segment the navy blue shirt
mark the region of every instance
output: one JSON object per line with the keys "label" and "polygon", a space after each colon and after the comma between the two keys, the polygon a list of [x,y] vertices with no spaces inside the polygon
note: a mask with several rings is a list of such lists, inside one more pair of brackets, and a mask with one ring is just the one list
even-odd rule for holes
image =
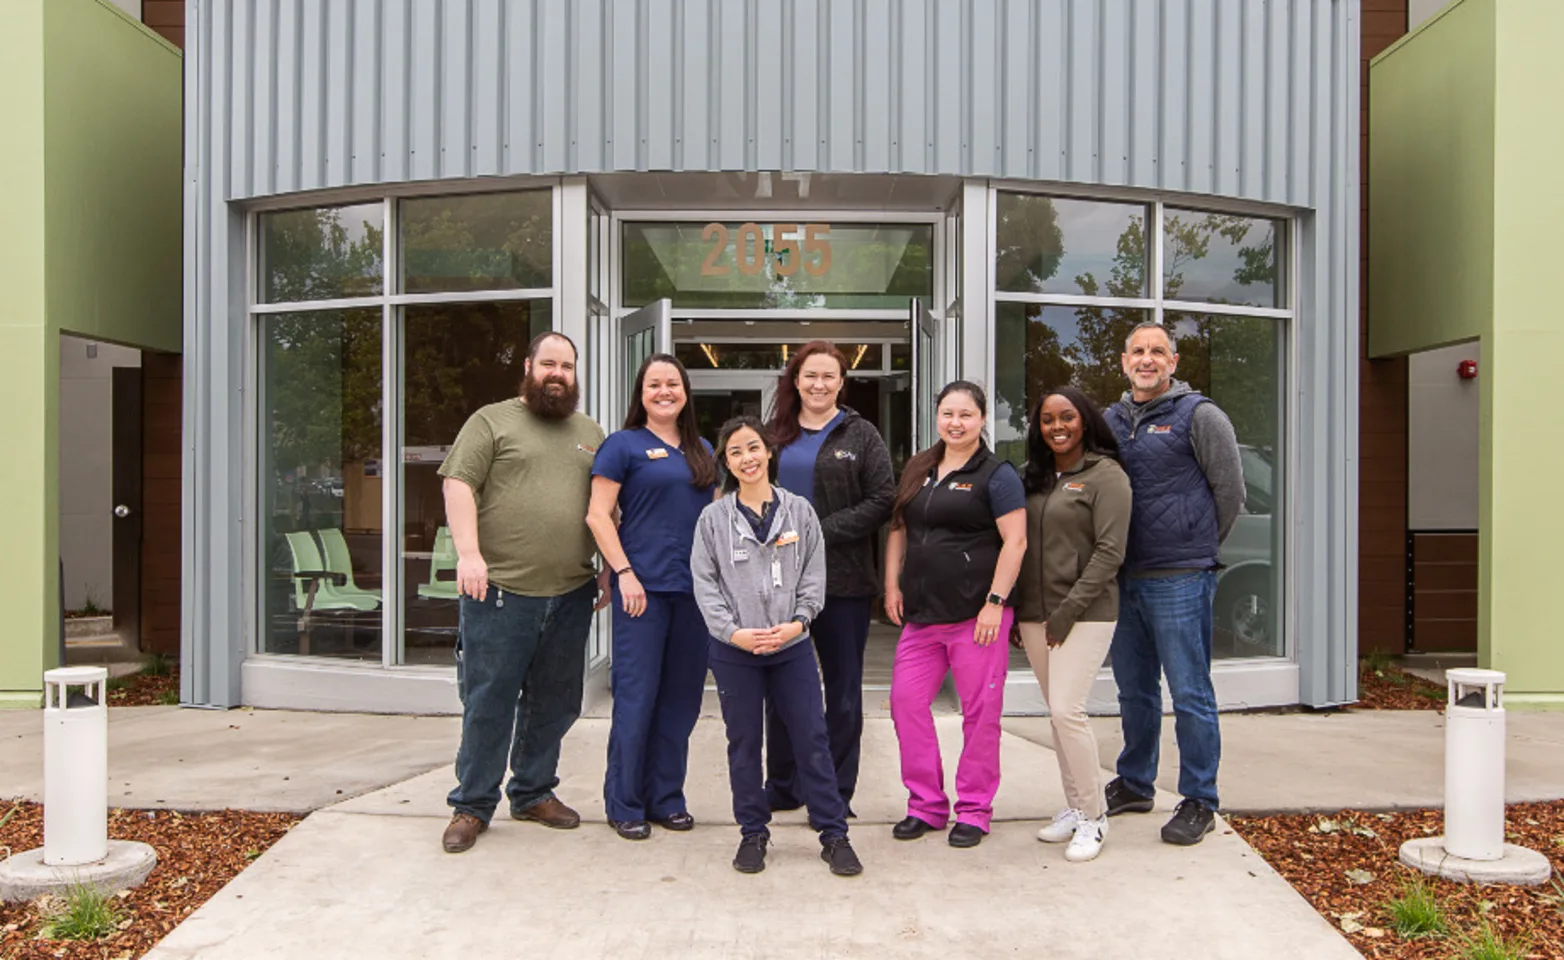
{"label": "navy blue shirt", "polygon": [[[614,432],[604,442],[596,456],[591,473],[621,484],[618,500],[620,514],[619,537],[626,556],[643,588],[649,591],[691,593],[693,589],[690,564],[695,528],[701,511],[713,501],[714,486],[698,488],[691,483],[691,472],[682,452],[644,427]],[[711,446],[702,438],[702,443],[710,452]]]}
{"label": "navy blue shirt", "polygon": [[800,429],[799,437],[781,449],[778,466],[777,485],[803,498],[813,506],[814,473],[819,454],[828,433],[845,419],[846,412],[839,410],[835,417],[819,430]]}
{"label": "navy blue shirt", "polygon": [[988,489],[992,514],[996,519],[1018,509],[1026,509],[1026,496],[1023,483],[1018,473],[1013,469],[998,469],[990,478]]}

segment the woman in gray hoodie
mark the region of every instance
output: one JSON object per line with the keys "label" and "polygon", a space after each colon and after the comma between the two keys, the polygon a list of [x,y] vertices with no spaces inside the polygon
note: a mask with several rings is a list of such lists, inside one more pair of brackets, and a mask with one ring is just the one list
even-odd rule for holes
{"label": "woman in gray hoodie", "polygon": [[728,740],[728,755],[734,812],[742,837],[733,865],[739,872],[756,873],[764,869],[771,811],[765,795],[762,750],[767,700],[773,703],[795,746],[800,789],[822,846],[821,857],[836,875],[853,876],[863,869],[847,838],[846,812],[832,765],[818,671],[808,627],[825,602],[825,557],[819,520],[806,500],[772,484],[776,456],[757,418],[740,416],[722,426],[716,450],[725,470],[724,496],[704,509],[697,524],[691,562],[695,598],[710,634],[709,665],[716,679]]}

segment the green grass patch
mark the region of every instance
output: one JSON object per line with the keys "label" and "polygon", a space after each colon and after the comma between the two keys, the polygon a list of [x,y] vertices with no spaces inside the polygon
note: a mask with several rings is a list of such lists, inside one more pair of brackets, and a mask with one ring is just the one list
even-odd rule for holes
{"label": "green grass patch", "polygon": [[1391,919],[1391,925],[1402,939],[1413,939],[1425,937],[1442,937],[1449,933],[1449,925],[1443,909],[1434,896],[1432,885],[1419,876],[1403,881],[1400,896],[1388,901],[1385,908]]}
{"label": "green grass patch", "polygon": [[79,885],[69,888],[58,906],[53,908],[47,917],[39,935],[47,939],[84,941],[101,939],[116,931],[124,916],[112,895],[106,895],[90,885]]}
{"label": "green grass patch", "polygon": [[149,654],[144,658],[140,672],[143,676],[156,677],[165,677],[170,675],[172,671],[172,659],[165,654],[155,652]]}
{"label": "green grass patch", "polygon": [[131,678],[127,677],[112,677],[107,680],[106,685],[107,690],[111,691],[124,690],[130,688],[133,682]]}
{"label": "green grass patch", "polygon": [[1508,941],[1485,920],[1474,932],[1459,932],[1455,937],[1456,957],[1460,960],[1524,960],[1528,951],[1525,941]]}
{"label": "green grass patch", "polygon": [[160,693],[156,699],[157,704],[162,705],[169,705],[176,706],[180,704],[180,693],[176,690],[168,690]]}

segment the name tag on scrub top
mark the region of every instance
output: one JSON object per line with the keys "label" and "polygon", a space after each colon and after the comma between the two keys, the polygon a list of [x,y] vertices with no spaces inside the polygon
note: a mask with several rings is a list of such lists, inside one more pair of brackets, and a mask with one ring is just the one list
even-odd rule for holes
{"label": "name tag on scrub top", "polygon": [[799,534],[795,531],[789,531],[781,534],[776,541],[778,547],[789,545],[795,543],[799,540]]}
{"label": "name tag on scrub top", "polygon": [[669,456],[668,451],[664,448],[659,447],[650,449],[645,452],[649,460],[666,459]]}

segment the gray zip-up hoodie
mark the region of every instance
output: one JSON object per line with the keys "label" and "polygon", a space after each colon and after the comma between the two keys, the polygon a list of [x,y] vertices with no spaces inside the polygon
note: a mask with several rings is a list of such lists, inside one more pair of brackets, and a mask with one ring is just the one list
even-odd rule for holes
{"label": "gray zip-up hoodie", "polygon": [[[728,494],[704,508],[697,523],[691,561],[695,598],[711,636],[731,646],[734,633],[741,629],[767,628],[801,617],[812,623],[825,602],[826,566],[821,528],[815,512],[804,499],[776,486],[772,487],[777,503],[766,541],[760,542],[736,505],[737,492]],[[805,632],[777,651],[786,650],[809,639],[807,622]]]}

